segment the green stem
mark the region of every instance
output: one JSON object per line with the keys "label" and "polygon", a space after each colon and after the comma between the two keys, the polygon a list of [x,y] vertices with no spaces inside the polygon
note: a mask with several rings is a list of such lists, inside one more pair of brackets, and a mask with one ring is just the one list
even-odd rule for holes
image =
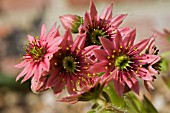
{"label": "green stem", "polygon": [[118,113],[125,113],[128,111],[122,110],[122,109],[112,105],[111,103],[105,101],[105,100],[99,98],[97,99],[96,100],[96,101],[102,108],[97,111],[100,113],[101,112],[102,113],[104,111],[110,111]]}

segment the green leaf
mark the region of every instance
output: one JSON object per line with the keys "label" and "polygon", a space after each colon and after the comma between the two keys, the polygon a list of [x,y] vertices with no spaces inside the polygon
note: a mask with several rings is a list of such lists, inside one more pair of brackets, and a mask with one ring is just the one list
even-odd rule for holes
{"label": "green leaf", "polygon": [[30,88],[30,80],[27,81],[22,84],[23,85],[20,84],[21,80],[16,82],[16,78],[14,76],[10,76],[3,73],[0,73],[0,89],[2,87],[9,88],[11,90],[15,90],[23,92],[27,91],[31,91]]}
{"label": "green leaf", "polygon": [[112,83],[111,83],[105,88],[104,89],[104,90],[109,96],[111,100],[111,103],[115,106],[117,106],[121,108],[124,108],[125,106],[124,98],[117,95],[117,93],[115,91]]}
{"label": "green leaf", "polygon": [[[139,103],[137,99],[133,94],[129,93],[125,96],[124,97],[125,101],[128,108],[128,113],[142,113],[139,108],[140,105],[137,105],[141,103],[140,102]],[[143,113],[145,113],[144,111]],[[136,101],[136,102],[135,103],[135,101]],[[137,104],[136,105],[136,103],[137,103]]]}
{"label": "green leaf", "polygon": [[162,76],[163,80],[168,87],[170,88],[170,77],[168,76]]}
{"label": "green leaf", "polygon": [[162,58],[161,69],[161,71],[166,72],[168,71],[168,68],[170,61],[169,59]]}
{"label": "green leaf", "polygon": [[109,95],[104,91],[102,91],[102,95],[105,99],[107,103],[108,101],[110,104],[111,101]]}
{"label": "green leaf", "polygon": [[94,110],[90,110],[92,111],[88,111],[87,113],[96,113],[96,111]]}
{"label": "green leaf", "polygon": [[128,96],[131,100],[133,105],[135,106],[132,106],[136,108],[135,109],[139,112],[144,113],[148,113],[146,109],[143,105],[143,104],[133,93],[129,93]]}
{"label": "green leaf", "polygon": [[152,104],[144,94],[143,104],[146,109],[148,113],[158,113],[158,112]]}

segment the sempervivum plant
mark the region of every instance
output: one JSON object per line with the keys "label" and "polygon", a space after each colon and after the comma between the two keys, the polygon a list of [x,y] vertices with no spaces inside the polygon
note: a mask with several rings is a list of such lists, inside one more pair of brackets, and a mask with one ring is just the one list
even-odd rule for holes
{"label": "sempervivum plant", "polygon": [[[86,11],[83,18],[77,15],[68,14],[59,17],[63,26],[66,30],[64,34],[60,36],[58,29],[56,29],[54,25],[47,35],[45,25],[42,26],[40,38],[28,35],[28,43],[25,47],[25,53],[22,58],[22,62],[14,66],[17,68],[24,68],[22,72],[17,76],[16,80],[23,78],[21,82],[24,82],[31,78],[31,88],[33,92],[41,92],[50,89],[52,89],[56,97],[66,88],[68,95],[57,100],[60,102],[65,102],[73,104],[82,101],[90,101],[95,104],[92,106],[93,112],[102,113],[106,111],[110,111],[118,113],[124,113],[128,111],[130,113],[145,113],[149,112],[156,113],[154,107],[147,107],[151,105],[148,100],[145,100],[147,104],[142,105],[135,105],[141,103],[134,98],[129,97],[129,94],[124,94],[132,90],[138,95],[140,90],[139,80],[144,81],[145,88],[150,91],[153,87],[151,83],[156,78],[156,74],[159,74],[160,69],[161,57],[157,55],[159,51],[155,46],[155,39],[156,35],[153,35],[149,38],[144,39],[136,44],[134,43],[136,35],[136,29],[132,29],[128,27],[119,27],[127,15],[128,14],[122,14],[112,17],[112,10],[113,4],[111,4],[105,8],[103,12],[99,15],[92,0],[90,3],[90,11]],[[76,35],[75,40],[73,36],[72,33]],[[120,101],[123,101],[123,105],[120,105]],[[127,109],[119,108],[122,106]],[[117,105],[115,101],[119,101]]]}

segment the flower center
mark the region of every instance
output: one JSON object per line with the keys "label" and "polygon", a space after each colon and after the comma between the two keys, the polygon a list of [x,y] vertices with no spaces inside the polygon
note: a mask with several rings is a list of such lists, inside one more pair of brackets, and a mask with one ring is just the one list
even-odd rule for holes
{"label": "flower center", "polygon": [[95,30],[90,34],[91,40],[93,44],[101,45],[99,38],[101,36],[102,37],[106,37],[105,32],[104,32],[101,30],[97,29]]}
{"label": "flower center", "polygon": [[118,57],[117,57],[115,61],[115,66],[122,70],[125,69],[127,69],[127,67],[131,66],[129,65],[130,61],[129,57],[125,55],[123,55]]}
{"label": "flower center", "polygon": [[35,60],[41,60],[41,59],[44,55],[46,51],[45,50],[44,48],[39,45],[35,42],[31,43],[28,43],[30,44],[26,46],[28,47],[25,49],[27,54],[28,54]]}
{"label": "flower center", "polygon": [[68,56],[64,58],[62,62],[63,64],[64,69],[65,69],[70,72],[74,72],[76,68],[76,65],[73,57],[69,56]]}

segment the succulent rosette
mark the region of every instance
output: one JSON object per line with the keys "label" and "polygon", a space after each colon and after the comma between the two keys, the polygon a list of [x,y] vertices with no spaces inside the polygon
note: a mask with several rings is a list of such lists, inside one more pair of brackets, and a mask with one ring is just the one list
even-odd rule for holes
{"label": "succulent rosette", "polygon": [[56,96],[57,95],[61,93],[61,92],[64,88],[66,85],[69,94],[75,94],[77,90],[77,87],[81,87],[85,81],[92,77],[92,78],[96,75],[87,70],[93,65],[93,63],[87,56],[92,53],[94,49],[97,49],[101,47],[95,45],[93,46],[84,47],[85,41],[85,35],[78,36],[74,42],[70,31],[69,28],[65,33],[65,34],[62,38],[61,44],[59,46],[60,49],[55,53],[54,53],[53,57],[50,61],[50,69],[49,76],[47,76],[47,88],[53,88],[53,90]]}
{"label": "succulent rosette", "polygon": [[101,77],[104,78],[108,76],[112,76],[112,81],[113,79],[115,89],[118,95],[121,96],[126,90],[127,89],[133,90],[135,93],[139,94],[139,86],[137,78],[141,78],[143,80],[147,80],[149,81],[153,79],[152,74],[151,74],[149,69],[144,67],[144,65],[148,64],[153,65],[152,62],[161,58],[157,55],[151,54],[142,53],[143,50],[148,46],[149,42],[152,38],[145,39],[140,42],[136,44],[134,44],[134,42],[136,34],[136,30],[134,29],[126,35],[124,36],[123,37],[117,29],[116,33],[117,31],[114,41],[111,41],[105,38],[100,38],[100,40],[104,49],[99,49],[94,51],[95,56],[101,61],[97,63],[89,70],[95,73],[104,72],[106,73]]}
{"label": "succulent rosette", "polygon": [[58,27],[56,30],[55,24],[49,32],[50,33],[46,34],[46,29],[45,25],[42,25],[41,33],[40,38],[36,37],[35,37],[28,35],[28,43],[25,47],[25,53],[22,58],[23,61],[15,66],[17,68],[24,68],[21,73],[17,76],[16,80],[18,80],[22,77],[24,76],[23,80],[20,82],[24,82],[27,80],[32,77],[36,80],[34,81],[39,81],[39,79],[43,71],[49,71],[50,67],[50,60],[55,52],[59,49],[58,45],[59,45],[61,41],[60,38],[57,37],[59,36]]}
{"label": "succulent rosette", "polygon": [[[79,34],[86,34],[86,41],[85,46],[94,45],[101,45],[99,38],[99,37],[103,37],[109,39],[109,40],[113,40],[115,36],[115,32],[123,21],[127,14],[121,14],[114,17],[112,17],[112,12],[113,4],[110,5],[105,8],[103,12],[102,12],[100,16],[99,16],[95,6],[93,2],[94,1],[91,1],[90,6],[90,11],[85,12],[84,17],[83,19],[76,15],[64,15],[60,17],[60,19],[62,23],[65,28],[73,29],[78,28],[79,32]],[[129,30],[129,28],[125,27],[127,28],[119,28],[119,30],[122,34],[126,34]],[[77,27],[78,25],[80,27]],[[72,27],[69,26],[71,25]],[[76,27],[74,27],[75,25]],[[77,18],[78,17],[80,18]]]}

